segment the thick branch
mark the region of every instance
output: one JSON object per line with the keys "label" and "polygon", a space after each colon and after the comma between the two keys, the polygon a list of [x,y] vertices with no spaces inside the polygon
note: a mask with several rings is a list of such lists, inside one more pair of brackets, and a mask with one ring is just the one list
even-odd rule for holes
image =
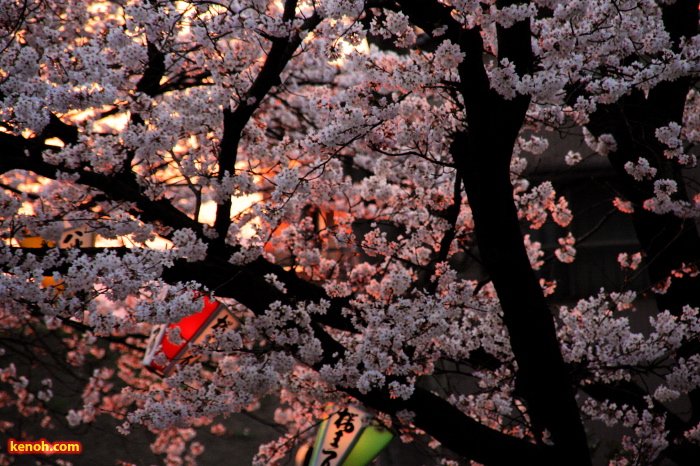
{"label": "thick branch", "polygon": [[[116,178],[108,175],[70,167],[53,165],[43,161],[41,153],[45,146],[40,146],[38,141],[0,132],[0,145],[6,149],[0,159],[0,174],[15,169],[27,170],[50,179],[56,179],[59,173],[65,173],[78,175],[77,183],[89,186],[104,192],[111,200],[132,203],[139,209],[141,220],[174,229],[190,228],[201,234],[202,225],[195,221],[175,207],[165,199],[155,200],[149,198],[143,193],[138,185],[126,181],[122,178]],[[25,151],[30,152],[29,156],[25,155]]]}
{"label": "thick branch", "polygon": [[510,436],[489,428],[469,417],[440,397],[417,387],[409,400],[391,398],[386,394],[373,392],[368,394],[363,394],[356,390],[347,390],[347,392],[367,406],[394,415],[403,409],[415,413],[413,424],[440,441],[443,445],[459,455],[489,466],[510,466],[518,464],[538,465],[551,464],[549,453],[542,448],[526,440]]}
{"label": "thick branch", "polygon": [[152,98],[160,92],[161,88],[160,82],[164,75],[165,71],[165,54],[157,48],[155,44],[149,41],[147,46],[148,62],[143,74],[136,87],[136,91],[145,93]]}
{"label": "thick branch", "polygon": [[[243,131],[252,116],[272,88],[282,83],[280,76],[286,66],[303,40],[301,31],[308,31],[313,29],[320,23],[321,18],[315,14],[303,23],[300,31],[295,31],[287,37],[274,38],[265,62],[259,74],[251,86],[246,95],[240,97],[238,105],[234,111],[225,107],[223,111],[224,121],[224,131],[219,150],[219,170],[218,179],[222,180],[227,173],[234,174],[238,150]],[[231,198],[227,200],[218,206],[214,228],[218,235],[218,247],[223,249],[231,222],[230,218],[232,203]],[[287,21],[291,21],[294,17],[294,13],[296,6],[296,0],[286,0],[283,18]]]}
{"label": "thick branch", "polygon": [[[296,302],[306,301],[317,302],[324,299],[330,302],[330,309],[325,315],[313,315],[313,320],[321,324],[348,331],[352,330],[351,323],[341,315],[342,309],[351,307],[348,299],[338,298],[330,298],[321,287],[302,280],[294,274],[261,258],[244,266],[236,266],[215,255],[208,255],[204,261],[194,262],[178,261],[163,273],[163,279],[168,282],[195,280],[210,289],[216,296],[232,298],[244,305],[256,314],[263,314],[275,300],[292,305]],[[285,285],[288,294],[284,294],[263,278],[269,273],[274,273]]]}

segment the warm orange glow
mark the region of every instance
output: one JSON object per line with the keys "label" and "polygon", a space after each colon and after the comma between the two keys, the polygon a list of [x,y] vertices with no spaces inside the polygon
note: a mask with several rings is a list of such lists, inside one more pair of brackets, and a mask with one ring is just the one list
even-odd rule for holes
{"label": "warm orange glow", "polygon": [[61,147],[65,147],[65,143],[60,139],[56,137],[46,139],[45,144],[47,145]]}

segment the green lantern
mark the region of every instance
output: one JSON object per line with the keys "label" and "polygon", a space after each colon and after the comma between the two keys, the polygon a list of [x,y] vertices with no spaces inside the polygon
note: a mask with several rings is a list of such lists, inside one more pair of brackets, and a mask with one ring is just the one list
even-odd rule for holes
{"label": "green lantern", "polygon": [[364,466],[370,463],[387,445],[393,439],[393,434],[377,422],[372,415],[356,407],[349,406],[339,410],[321,424],[314,447],[309,466]]}

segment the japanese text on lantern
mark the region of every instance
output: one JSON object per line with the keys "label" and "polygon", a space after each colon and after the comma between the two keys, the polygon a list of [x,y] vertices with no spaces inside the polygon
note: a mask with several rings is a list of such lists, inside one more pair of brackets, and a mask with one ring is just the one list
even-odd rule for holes
{"label": "japanese text on lantern", "polygon": [[333,466],[332,462],[338,455],[338,451],[343,451],[347,448],[347,444],[351,442],[353,436],[349,435],[357,429],[353,422],[361,421],[358,414],[349,412],[346,407],[334,415],[338,418],[331,424],[336,428],[331,439],[333,439],[328,446],[322,450],[323,458],[321,466]]}

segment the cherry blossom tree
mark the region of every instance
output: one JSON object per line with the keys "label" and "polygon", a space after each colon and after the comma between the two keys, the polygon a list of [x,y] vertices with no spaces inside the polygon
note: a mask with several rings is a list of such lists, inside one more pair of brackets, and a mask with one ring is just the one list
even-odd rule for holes
{"label": "cherry blossom tree", "polygon": [[[700,140],[700,96],[695,88],[700,56],[697,1],[610,0],[536,1],[340,0],[150,1],[1,0],[0,5],[0,127],[2,190],[0,399],[7,409],[48,427],[59,417],[76,427],[106,413],[121,419],[123,435],[140,424],[158,434],[154,449],[166,452],[168,463],[193,462],[202,449],[191,428],[251,407],[269,393],[281,399],[277,419],[289,433],[259,450],[258,464],[273,464],[310,436],[331,405],[361,404],[408,442],[427,438],[443,463],[589,465],[597,440],[589,426],[602,422],[619,428],[610,464],[695,463],[700,456],[699,241],[695,143]],[[529,181],[528,163],[548,148],[547,136],[558,131],[584,135],[588,150],[548,155],[569,171],[586,158],[607,158],[620,186],[610,204],[631,217],[639,242],[638,251],[620,251],[619,265],[628,276],[647,274],[651,286],[643,290],[631,279],[570,305],[555,305],[556,282],[538,275],[545,261],[575,262],[577,239],[571,230],[572,210],[550,181]],[[175,323],[201,309],[203,295],[227,305],[242,323],[237,329],[219,329],[191,350],[198,360],[161,379],[140,364],[152,326]],[[53,403],[53,387],[71,373],[81,387],[83,405],[66,410]],[[550,259],[533,235],[546,224],[557,224],[558,245]],[[633,331],[636,306],[651,299],[657,304],[647,332]],[[60,248],[66,229],[98,239]],[[15,429],[12,421],[1,421],[0,430]]]}

